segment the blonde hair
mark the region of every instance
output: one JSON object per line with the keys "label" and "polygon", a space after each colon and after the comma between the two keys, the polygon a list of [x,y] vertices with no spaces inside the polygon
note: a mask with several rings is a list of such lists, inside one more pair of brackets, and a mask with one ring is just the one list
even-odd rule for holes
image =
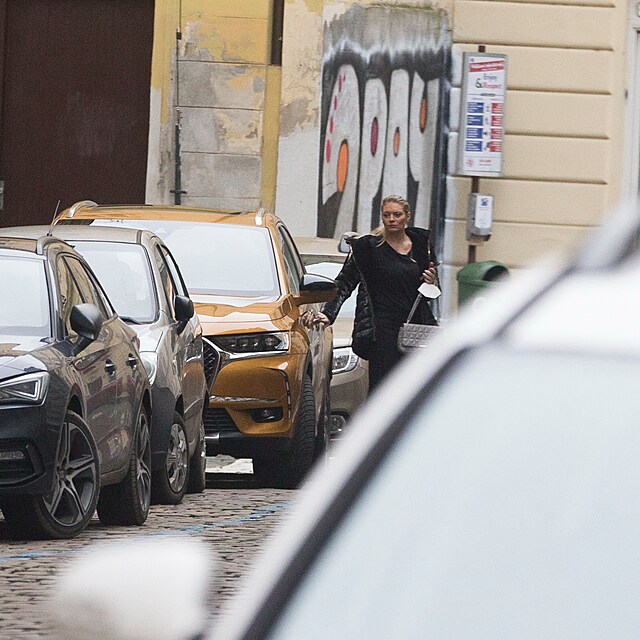
{"label": "blonde hair", "polygon": [[[382,214],[385,204],[390,203],[395,203],[401,206],[405,214],[411,215],[410,205],[407,199],[397,194],[389,194],[382,199],[380,207],[380,214]],[[381,245],[386,239],[386,234],[384,225],[380,225],[371,231],[371,234],[381,238],[380,243]]]}

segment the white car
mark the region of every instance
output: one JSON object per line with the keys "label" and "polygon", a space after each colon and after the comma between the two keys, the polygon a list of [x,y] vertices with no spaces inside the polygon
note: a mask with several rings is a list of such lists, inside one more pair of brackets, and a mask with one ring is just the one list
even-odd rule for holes
{"label": "white car", "polygon": [[[495,286],[482,306],[464,313],[426,350],[411,356],[380,386],[351,423],[348,436],[336,448],[332,466],[316,472],[305,486],[296,512],[269,542],[223,622],[208,635],[216,640],[381,639],[446,638],[450,640],[633,638],[640,637],[640,392],[640,217],[636,209],[623,209],[567,264],[550,264]],[[89,571],[88,582],[101,579]]]}
{"label": "white car", "polygon": [[[332,377],[330,392],[331,408],[331,433],[334,438],[343,434],[347,423],[356,411],[365,401],[368,393],[368,362],[356,355],[351,348],[353,326],[356,304],[356,290],[344,303],[333,325],[333,354]],[[348,253],[348,247],[335,239],[311,237],[296,237],[294,240],[307,271],[311,273],[335,279],[342,267]]]}

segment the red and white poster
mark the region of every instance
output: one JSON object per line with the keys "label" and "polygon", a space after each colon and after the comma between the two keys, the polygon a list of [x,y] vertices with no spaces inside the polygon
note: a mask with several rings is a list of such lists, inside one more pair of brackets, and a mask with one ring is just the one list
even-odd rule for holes
{"label": "red and white poster", "polygon": [[480,53],[464,53],[463,61],[462,90],[458,144],[458,174],[472,176],[502,176],[503,162],[504,113],[506,87],[507,55]]}

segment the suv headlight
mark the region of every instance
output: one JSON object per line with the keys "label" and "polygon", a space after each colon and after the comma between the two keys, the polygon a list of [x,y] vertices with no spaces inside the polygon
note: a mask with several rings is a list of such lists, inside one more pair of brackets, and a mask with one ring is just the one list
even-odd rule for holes
{"label": "suv headlight", "polygon": [[350,347],[335,348],[333,352],[332,369],[334,374],[347,372],[355,369],[358,362],[358,357]]}
{"label": "suv headlight", "polygon": [[0,383],[0,403],[16,403],[39,404],[44,400],[47,392],[49,380],[49,374],[46,372],[37,372],[39,373],[26,374]]}
{"label": "suv headlight", "polygon": [[146,372],[148,376],[150,385],[153,385],[157,373],[158,361],[157,353],[155,352],[145,351],[147,352],[140,352],[141,359]]}
{"label": "suv headlight", "polygon": [[210,337],[211,340],[220,348],[228,352],[235,353],[286,353],[289,348],[289,332],[265,332],[261,333],[239,334]]}

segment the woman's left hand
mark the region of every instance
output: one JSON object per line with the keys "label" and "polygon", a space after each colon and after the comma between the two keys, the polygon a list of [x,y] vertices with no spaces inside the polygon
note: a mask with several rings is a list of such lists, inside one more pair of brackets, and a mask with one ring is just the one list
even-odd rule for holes
{"label": "woman's left hand", "polygon": [[430,263],[429,268],[422,273],[422,279],[424,283],[431,284],[435,284],[437,279],[436,269],[434,263]]}

